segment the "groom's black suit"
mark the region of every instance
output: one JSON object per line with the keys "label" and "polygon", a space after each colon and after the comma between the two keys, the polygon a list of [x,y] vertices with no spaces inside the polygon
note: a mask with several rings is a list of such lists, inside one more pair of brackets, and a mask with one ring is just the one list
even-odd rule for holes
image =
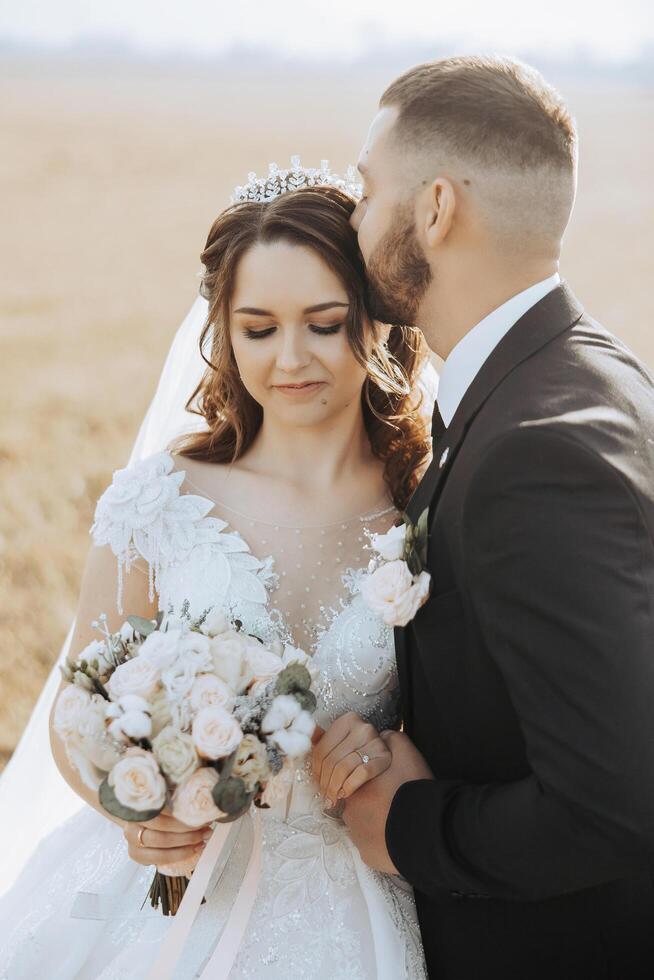
{"label": "groom's black suit", "polygon": [[436,778],[406,783],[395,796],[385,831],[389,851],[399,871],[414,885],[430,976],[437,980],[634,980],[654,977],[654,384],[649,373],[623,345],[586,316],[568,288],[560,285],[523,316],[494,350],[467,391],[448,429],[435,442],[435,459],[408,507],[413,519],[430,506],[429,570],[432,577],[432,596],[407,628],[395,632],[406,731],[428,762]]}

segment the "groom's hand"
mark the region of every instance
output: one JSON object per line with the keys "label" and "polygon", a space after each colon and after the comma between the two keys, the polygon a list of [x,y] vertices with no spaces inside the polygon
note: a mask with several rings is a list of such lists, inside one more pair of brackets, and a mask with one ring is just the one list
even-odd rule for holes
{"label": "groom's hand", "polygon": [[387,851],[385,840],[385,828],[391,804],[397,790],[406,782],[423,779],[435,779],[424,758],[405,734],[400,732],[388,731],[381,734],[392,754],[392,762],[387,770],[357,790],[346,802],[343,818],[349,829],[353,842],[358,849],[364,862],[371,868],[386,873],[399,874]]}

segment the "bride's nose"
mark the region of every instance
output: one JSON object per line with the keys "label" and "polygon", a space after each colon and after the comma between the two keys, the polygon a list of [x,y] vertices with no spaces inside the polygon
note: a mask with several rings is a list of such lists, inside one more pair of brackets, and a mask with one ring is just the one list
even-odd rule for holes
{"label": "bride's nose", "polygon": [[287,373],[291,373],[307,366],[310,360],[310,353],[307,348],[303,335],[304,331],[300,329],[290,328],[279,331],[280,342],[277,354],[276,363],[278,369]]}

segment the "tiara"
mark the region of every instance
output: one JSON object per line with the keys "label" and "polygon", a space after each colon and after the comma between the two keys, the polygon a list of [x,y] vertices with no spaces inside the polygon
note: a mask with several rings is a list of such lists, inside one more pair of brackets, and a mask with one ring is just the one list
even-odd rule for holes
{"label": "tiara", "polygon": [[337,188],[359,201],[362,195],[362,186],[358,178],[356,168],[350,165],[344,178],[332,173],[327,160],[322,160],[320,169],[301,167],[299,156],[295,155],[291,157],[291,169],[280,169],[276,163],[269,163],[269,175],[265,178],[259,177],[253,172],[248,173],[248,183],[236,187],[230,199],[231,204],[243,202],[268,202],[288,192],[319,186],[328,186]]}

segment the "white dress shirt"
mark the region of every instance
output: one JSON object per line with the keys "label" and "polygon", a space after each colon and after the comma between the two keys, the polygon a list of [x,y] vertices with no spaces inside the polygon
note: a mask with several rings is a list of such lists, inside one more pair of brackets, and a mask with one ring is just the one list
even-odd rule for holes
{"label": "white dress shirt", "polygon": [[494,310],[466,334],[451,351],[444,363],[439,379],[437,399],[439,409],[445,425],[449,425],[468,388],[484,363],[500,341],[511,328],[526,312],[560,283],[560,276],[557,273],[525,289]]}

